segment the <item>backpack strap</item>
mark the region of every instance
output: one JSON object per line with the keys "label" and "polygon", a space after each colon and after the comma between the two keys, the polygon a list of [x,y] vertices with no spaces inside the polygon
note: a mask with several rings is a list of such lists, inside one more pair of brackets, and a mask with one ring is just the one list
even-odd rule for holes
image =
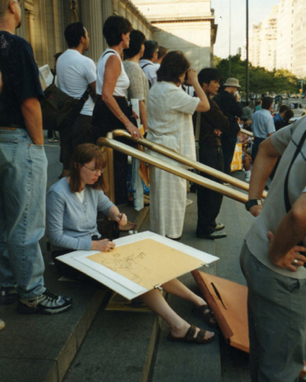
{"label": "backpack strap", "polygon": [[288,213],[291,208],[291,205],[289,200],[288,185],[289,174],[293,164],[298,155],[299,154],[304,143],[306,138],[306,129],[305,132],[303,134],[297,147],[291,162],[286,175],[284,189],[284,196],[286,212]]}
{"label": "backpack strap", "polygon": [[153,65],[153,63],[147,63],[144,65],[140,67],[143,69],[147,66],[149,65]]}

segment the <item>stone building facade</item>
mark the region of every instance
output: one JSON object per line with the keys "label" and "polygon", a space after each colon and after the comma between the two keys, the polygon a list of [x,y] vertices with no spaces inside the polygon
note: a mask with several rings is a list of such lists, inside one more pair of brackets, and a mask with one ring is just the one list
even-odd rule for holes
{"label": "stone building facade", "polygon": [[158,41],[160,45],[164,46],[170,50],[180,50],[184,52],[190,61],[193,67],[198,71],[202,68],[212,66],[213,60],[213,46],[216,39],[217,27],[214,22],[214,12],[211,8],[211,0],[132,0],[135,4],[144,15],[154,26],[154,39]]}
{"label": "stone building facade", "polygon": [[[130,20],[134,28],[142,31],[148,39],[154,39],[170,50],[177,49],[184,51],[195,68],[199,69],[212,64],[213,46],[215,41],[217,28],[214,22],[214,16],[210,6],[211,0],[191,0],[187,1],[175,0],[162,1],[158,0],[151,1],[137,0],[24,0],[22,4],[23,10],[22,27],[17,33],[28,40],[32,45],[38,66],[48,64],[52,68],[54,64],[54,54],[63,51],[67,48],[64,38],[64,28],[72,22],[82,21],[88,31],[90,39],[90,47],[86,54],[96,62],[106,47],[102,31],[104,21],[112,14],[118,14]],[[151,10],[147,12],[148,3]]]}
{"label": "stone building facade", "polygon": [[17,33],[26,39],[31,43],[38,66],[49,64],[53,69],[54,61],[53,54],[63,51],[67,48],[64,37],[64,31],[66,26],[72,22],[81,21],[87,29],[90,37],[90,47],[86,54],[97,62],[102,53],[107,47],[104,39],[102,30],[104,21],[112,14],[117,14],[125,17],[130,20],[134,28],[141,30],[148,38],[152,38],[153,32],[153,27],[130,0],[24,0],[22,4],[23,10],[23,15],[22,26]]}

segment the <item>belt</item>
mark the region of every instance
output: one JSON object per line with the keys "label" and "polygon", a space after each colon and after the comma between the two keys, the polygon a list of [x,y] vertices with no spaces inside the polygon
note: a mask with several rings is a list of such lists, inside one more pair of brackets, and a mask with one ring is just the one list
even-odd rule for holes
{"label": "belt", "polygon": [[0,129],[7,130],[15,130],[18,128],[12,127],[0,127]]}

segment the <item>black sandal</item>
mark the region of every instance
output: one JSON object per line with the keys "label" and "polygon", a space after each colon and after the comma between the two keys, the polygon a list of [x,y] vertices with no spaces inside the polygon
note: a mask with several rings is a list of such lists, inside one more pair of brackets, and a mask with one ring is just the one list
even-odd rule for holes
{"label": "black sandal", "polygon": [[185,336],[183,337],[175,337],[169,332],[167,339],[174,342],[184,342],[202,344],[206,344],[211,343],[214,339],[214,335],[210,338],[205,338],[206,331],[200,328],[196,336],[195,335],[197,327],[193,325],[191,325],[188,330]]}
{"label": "black sandal", "polygon": [[207,325],[213,328],[215,328],[219,325],[217,323],[214,315],[208,304],[206,304],[199,307],[194,306],[194,312],[196,312],[203,320]]}

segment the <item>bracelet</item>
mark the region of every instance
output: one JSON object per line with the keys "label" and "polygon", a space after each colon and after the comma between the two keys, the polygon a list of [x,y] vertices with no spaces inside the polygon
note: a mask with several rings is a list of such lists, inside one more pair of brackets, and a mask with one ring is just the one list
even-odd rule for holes
{"label": "bracelet", "polygon": [[118,119],[122,119],[123,116],[124,118],[124,113],[122,113],[119,117],[118,115]]}

